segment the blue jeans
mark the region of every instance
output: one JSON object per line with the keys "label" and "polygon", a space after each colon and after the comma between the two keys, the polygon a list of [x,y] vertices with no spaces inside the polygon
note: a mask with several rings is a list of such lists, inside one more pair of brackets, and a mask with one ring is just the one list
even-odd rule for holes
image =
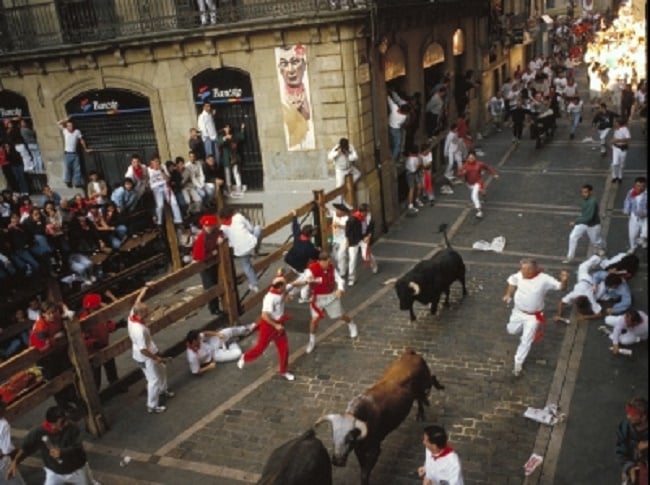
{"label": "blue jeans", "polygon": [[389,127],[389,136],[391,148],[392,155],[394,162],[399,160],[401,150],[402,132],[401,128],[395,128]]}
{"label": "blue jeans", "polygon": [[[256,273],[253,267],[252,260],[252,252],[257,249],[257,246],[254,250],[244,255],[238,256],[236,257],[241,260],[243,270],[248,280],[249,286],[253,286],[257,287],[259,283]],[[259,226],[255,226],[253,229],[253,233],[257,239],[259,244],[262,228]]]}
{"label": "blue jeans", "polygon": [[22,163],[18,165],[12,164],[11,167],[12,172],[20,193],[25,194],[29,194],[29,190],[28,186],[24,172],[24,167]]}
{"label": "blue jeans", "polygon": [[31,271],[35,273],[40,270],[40,266],[30,251],[26,249],[20,249],[14,251],[11,258],[15,266],[21,271],[26,272],[28,264],[31,268]]}
{"label": "blue jeans", "polygon": [[577,128],[580,122],[580,119],[581,115],[578,111],[577,113],[571,113],[571,121],[570,132],[571,134],[575,134]]}
{"label": "blue jeans", "polygon": [[39,144],[28,144],[27,147],[31,153],[34,165],[34,172],[44,172],[44,167],[41,154]]}
{"label": "blue jeans", "polygon": [[128,232],[126,225],[118,225],[113,232],[110,237],[111,247],[114,249],[119,249],[122,243],[126,237]]}
{"label": "blue jeans", "polygon": [[72,179],[74,178],[74,185],[78,187],[84,187],[81,178],[81,166],[79,157],[77,153],[64,152],[64,157],[65,168],[64,173],[64,182],[68,185],[72,183]]}

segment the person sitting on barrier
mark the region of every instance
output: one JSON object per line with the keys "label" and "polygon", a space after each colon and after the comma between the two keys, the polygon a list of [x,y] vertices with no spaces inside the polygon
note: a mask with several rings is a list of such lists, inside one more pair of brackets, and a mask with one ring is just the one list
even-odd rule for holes
{"label": "person sitting on barrier", "polygon": [[[110,320],[103,320],[97,321],[90,325],[83,326],[83,335],[84,343],[88,352],[89,356],[109,346],[109,335],[118,329],[126,327],[126,320],[123,319],[116,323]],[[97,293],[88,293],[83,297],[82,304],[82,309],[79,314],[78,318],[81,324],[92,314],[101,308],[103,304],[101,295]],[[103,362],[103,366],[110,386],[119,380],[114,357]],[[101,366],[92,366],[93,375],[98,391],[101,387]],[[118,300],[109,290],[105,293],[113,301]],[[128,387],[119,387],[118,391],[123,392],[127,391]]]}
{"label": "person sitting on barrier", "polygon": [[[25,349],[29,346],[29,336],[30,332],[26,329],[17,335],[3,342],[0,346],[0,359],[8,359]],[[22,324],[26,326],[30,323],[23,309],[17,309],[9,324],[18,326]]]}
{"label": "person sitting on barrier", "polygon": [[[290,269],[299,277],[303,274],[309,263],[316,261],[320,253],[320,249],[316,247],[312,241],[312,238],[315,234],[316,229],[311,224],[307,224],[301,227],[298,221],[296,210],[292,211],[292,232],[294,241],[292,247],[286,254],[284,260]],[[309,285],[302,285],[300,292],[299,303],[306,303],[310,301],[310,289]]]}
{"label": "person sitting on barrier", "polygon": [[253,323],[248,325],[229,327],[216,331],[211,331],[205,330],[201,332],[197,330],[190,330],[186,337],[186,354],[190,370],[193,375],[199,376],[210,370],[216,368],[216,363],[229,362],[239,359],[242,355],[242,351],[239,345],[233,341],[235,338],[249,336],[255,329],[258,323]]}
{"label": "person sitting on barrier", "polygon": [[123,182],[115,187],[111,195],[111,199],[114,203],[121,214],[126,215],[134,211],[138,203],[139,197],[138,193],[134,190],[134,183],[133,179],[126,177]]}
{"label": "person sitting on barrier", "polygon": [[234,256],[241,261],[242,268],[247,278],[249,290],[256,294],[259,290],[259,284],[257,275],[251,261],[252,253],[259,254],[259,247],[261,240],[262,228],[259,226],[253,226],[249,220],[233,206],[220,209],[219,217],[221,221],[220,229],[227,238],[230,246],[233,250]]}

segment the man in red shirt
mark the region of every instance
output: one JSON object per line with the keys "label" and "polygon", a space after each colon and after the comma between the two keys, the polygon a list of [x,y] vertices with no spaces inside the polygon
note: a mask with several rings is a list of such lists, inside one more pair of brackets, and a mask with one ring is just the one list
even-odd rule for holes
{"label": "man in red shirt", "polygon": [[56,318],[56,305],[51,302],[45,302],[42,306],[40,317],[34,323],[29,336],[29,346],[35,348],[41,352],[46,352],[52,348],[56,339],[64,336],[61,320]]}
{"label": "man in red shirt", "polygon": [[[84,343],[87,349],[89,356],[109,346],[109,334],[113,332],[118,328],[118,324],[110,320],[95,322],[90,326],[83,326],[83,333]],[[82,303],[82,309],[78,318],[81,323],[97,310],[101,308],[102,304],[102,298],[100,294],[94,293],[89,293],[84,296]],[[115,360],[112,358],[103,363],[103,365],[110,385],[119,380]],[[93,376],[98,390],[101,388],[101,366],[93,366]],[[121,392],[126,392],[127,388],[121,387],[117,390]]]}
{"label": "man in red shirt", "polygon": [[486,172],[491,175],[496,179],[499,177],[495,170],[484,162],[477,160],[474,150],[468,152],[468,158],[458,171],[458,176],[464,178],[467,185],[470,189],[471,193],[471,200],[476,210],[476,218],[482,218],[483,214],[481,208],[481,201],[479,195],[485,195],[486,191],[483,177],[483,173]]}
{"label": "man in red shirt", "polygon": [[[202,229],[197,235],[192,250],[192,260],[200,262],[216,258],[218,251],[217,247],[220,241],[220,232],[218,229],[219,222],[217,217],[213,215],[203,215],[199,222]],[[218,266],[214,266],[200,271],[200,276],[203,287],[206,291],[218,284]],[[208,302],[209,311],[218,318],[224,315],[220,309],[218,298],[214,298]]]}
{"label": "man in red shirt", "polygon": [[345,282],[336,270],[329,253],[323,251],[319,255],[319,260],[309,264],[305,271],[304,278],[310,284],[312,292],[312,300],[310,306],[311,316],[309,340],[306,352],[311,353],[315,346],[315,336],[319,323],[326,315],[333,319],[343,319],[348,325],[351,338],[356,338],[358,333],[356,325],[343,309],[340,299],[345,289]]}

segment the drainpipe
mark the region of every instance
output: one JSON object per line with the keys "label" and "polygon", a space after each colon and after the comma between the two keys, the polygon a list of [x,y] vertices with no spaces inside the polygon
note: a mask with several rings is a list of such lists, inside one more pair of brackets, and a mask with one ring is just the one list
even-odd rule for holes
{"label": "drainpipe", "polygon": [[383,234],[388,232],[385,202],[384,188],[380,147],[380,143],[377,113],[376,91],[374,69],[375,65],[374,48],[377,42],[376,29],[377,3],[372,1],[370,14],[371,36],[368,47],[368,58],[370,66],[370,80],[372,120],[373,140],[373,158],[379,181],[379,189],[381,212],[381,228]]}

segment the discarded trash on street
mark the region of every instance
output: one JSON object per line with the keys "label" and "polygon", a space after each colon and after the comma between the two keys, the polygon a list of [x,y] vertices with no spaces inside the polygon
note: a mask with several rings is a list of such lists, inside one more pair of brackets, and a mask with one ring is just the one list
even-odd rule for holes
{"label": "discarded trash on street", "polygon": [[528,460],[524,466],[525,476],[531,475],[534,471],[543,461],[543,456],[533,453]]}
{"label": "discarded trash on street", "polygon": [[548,404],[542,409],[528,407],[523,416],[540,423],[551,426],[552,426],[566,419],[566,415],[562,413],[559,413],[559,407],[555,404]]}
{"label": "discarded trash on street", "polygon": [[505,247],[506,241],[505,237],[501,236],[497,236],[490,242],[483,240],[476,241],[472,246],[472,249],[486,251],[502,252]]}

